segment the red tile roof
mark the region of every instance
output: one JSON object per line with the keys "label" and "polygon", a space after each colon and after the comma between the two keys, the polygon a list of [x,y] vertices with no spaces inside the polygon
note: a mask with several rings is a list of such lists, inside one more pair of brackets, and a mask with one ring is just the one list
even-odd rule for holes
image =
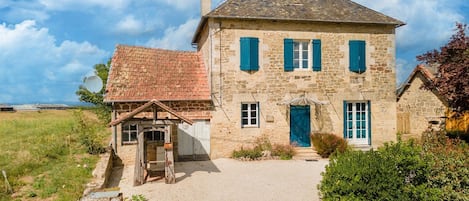
{"label": "red tile roof", "polygon": [[106,89],[105,102],[137,102],[154,100],[210,100],[210,93],[207,75],[201,55],[196,52],[167,50],[141,47],[121,45],[118,45],[113,56]]}

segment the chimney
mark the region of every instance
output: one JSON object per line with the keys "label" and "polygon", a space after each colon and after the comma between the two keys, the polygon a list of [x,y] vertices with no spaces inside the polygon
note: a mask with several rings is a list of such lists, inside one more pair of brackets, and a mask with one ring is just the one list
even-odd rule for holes
{"label": "chimney", "polygon": [[205,16],[207,14],[211,11],[211,0],[200,0],[201,12],[201,16]]}

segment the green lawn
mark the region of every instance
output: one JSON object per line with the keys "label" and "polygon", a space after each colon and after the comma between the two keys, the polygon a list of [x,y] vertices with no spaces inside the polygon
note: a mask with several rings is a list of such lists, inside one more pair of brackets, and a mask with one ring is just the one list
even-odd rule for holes
{"label": "green lawn", "polygon": [[92,178],[91,173],[98,159],[96,155],[87,154],[87,149],[82,143],[80,135],[103,136],[108,136],[106,128],[91,113],[68,110],[62,111],[21,112],[11,113],[0,113],[0,170],[6,170],[9,182],[13,188],[14,194],[7,193],[6,182],[0,173],[0,200],[77,200],[81,195],[87,182]]}

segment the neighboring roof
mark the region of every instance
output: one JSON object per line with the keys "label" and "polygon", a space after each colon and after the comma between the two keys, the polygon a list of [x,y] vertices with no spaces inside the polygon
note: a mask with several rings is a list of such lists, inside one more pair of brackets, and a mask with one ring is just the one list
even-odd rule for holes
{"label": "neighboring roof", "polygon": [[193,124],[193,121],[188,118],[181,115],[169,107],[157,100],[152,100],[137,108],[131,112],[125,115],[124,115],[117,119],[109,123],[109,126],[115,126],[124,121],[129,119],[151,107],[158,107],[162,109],[164,111],[168,112],[173,115],[180,119],[180,120],[185,122],[191,125]]}
{"label": "neighboring roof", "polygon": [[208,80],[202,58],[200,54],[195,52],[166,50],[132,46],[118,45],[113,56],[106,89],[105,102],[146,102],[154,99],[159,100],[210,100],[210,92],[208,84]]}
{"label": "neighboring roof", "polygon": [[[397,102],[404,93],[410,86],[413,81],[418,75],[422,75],[423,81],[425,83],[429,83],[434,82],[434,78],[435,78],[434,74],[427,68],[423,65],[417,65],[404,83],[400,85],[396,92],[397,96]],[[431,90],[446,106],[447,104],[447,100],[439,93],[437,88],[432,88]]]}
{"label": "neighboring roof", "polygon": [[278,20],[299,21],[324,22],[354,23],[367,24],[382,24],[393,25],[398,27],[406,24],[401,21],[390,17],[349,0],[226,0],[224,3],[203,17],[195,34],[192,42],[196,43],[200,32],[208,18],[256,19]]}

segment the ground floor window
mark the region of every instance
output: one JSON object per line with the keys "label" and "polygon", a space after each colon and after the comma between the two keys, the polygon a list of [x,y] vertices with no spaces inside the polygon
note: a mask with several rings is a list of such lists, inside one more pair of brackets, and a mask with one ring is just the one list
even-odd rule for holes
{"label": "ground floor window", "polygon": [[133,124],[127,123],[128,124],[123,124],[122,129],[122,143],[132,143],[137,141],[138,130],[138,126],[137,124]]}
{"label": "ground floor window", "polygon": [[241,121],[242,127],[258,127],[259,123],[259,103],[257,102],[253,102],[255,103],[242,103],[241,106]]}
{"label": "ground floor window", "polygon": [[370,130],[371,125],[370,116],[370,101],[344,101],[344,138],[348,140],[351,144],[370,144],[371,128]]}

